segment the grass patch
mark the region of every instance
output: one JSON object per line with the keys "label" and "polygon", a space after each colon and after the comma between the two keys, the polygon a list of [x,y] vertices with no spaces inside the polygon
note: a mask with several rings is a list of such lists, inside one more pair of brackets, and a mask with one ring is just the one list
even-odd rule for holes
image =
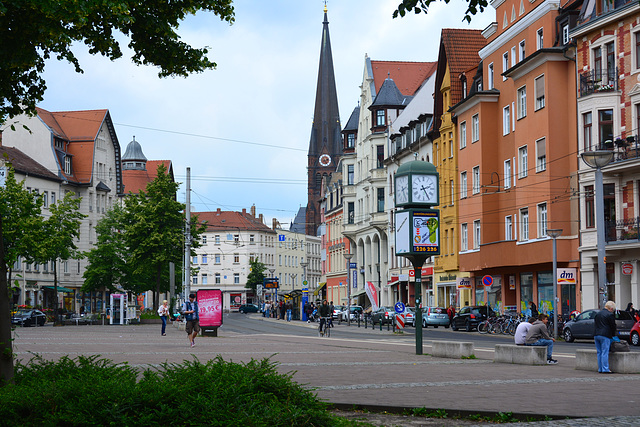
{"label": "grass patch", "polygon": [[56,425],[75,426],[98,425],[183,425],[238,426],[350,426],[362,424],[332,415],[312,391],[307,390],[292,380],[293,373],[281,374],[276,371],[276,364],[268,359],[255,360],[242,364],[225,361],[219,357],[203,364],[196,359],[178,364],[164,364],[156,369],[139,370],[128,365],[118,365],[107,359],[102,359],[97,356],[70,358],[66,356],[54,362],[37,357],[25,364],[16,363],[15,385],[0,386],[0,417],[5,425]]}
{"label": "grass patch", "polygon": [[477,359],[477,357],[476,356],[472,354],[473,355],[466,356],[462,356],[461,359]]}

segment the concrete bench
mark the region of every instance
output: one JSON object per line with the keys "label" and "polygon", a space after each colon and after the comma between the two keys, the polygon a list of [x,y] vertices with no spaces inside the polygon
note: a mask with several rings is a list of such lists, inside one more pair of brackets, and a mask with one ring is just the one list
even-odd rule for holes
{"label": "concrete bench", "polygon": [[[612,371],[618,373],[640,373],[640,352],[616,352],[614,353],[609,353],[609,366]],[[578,349],[576,352],[576,369],[594,371],[598,372],[597,355],[597,351],[594,349]]]}
{"label": "concrete bench", "polygon": [[470,342],[442,341],[432,341],[432,350],[431,354],[436,357],[450,358],[459,359],[463,357],[469,357],[473,355],[474,348],[474,344]]}
{"label": "concrete bench", "polygon": [[547,351],[547,346],[532,346],[501,344],[496,344],[494,354],[494,362],[531,365],[546,365],[547,359],[546,355]]}

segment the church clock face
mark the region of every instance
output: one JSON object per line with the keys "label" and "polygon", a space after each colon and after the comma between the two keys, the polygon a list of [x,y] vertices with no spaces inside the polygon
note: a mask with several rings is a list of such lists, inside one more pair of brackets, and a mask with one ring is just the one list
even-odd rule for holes
{"label": "church clock face", "polygon": [[331,157],[327,154],[322,154],[319,158],[319,164],[324,167],[326,167],[330,165],[332,160],[331,161]]}

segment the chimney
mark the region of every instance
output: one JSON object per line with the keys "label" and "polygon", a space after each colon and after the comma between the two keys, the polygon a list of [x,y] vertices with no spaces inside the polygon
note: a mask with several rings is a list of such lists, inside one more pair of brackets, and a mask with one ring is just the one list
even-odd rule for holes
{"label": "chimney", "polygon": [[259,214],[259,219],[260,223],[264,224],[263,214]]}
{"label": "chimney", "polygon": [[218,208],[216,214],[219,215],[221,214],[221,208]]}
{"label": "chimney", "polygon": [[243,208],[242,211],[243,216],[246,215],[246,208]]}
{"label": "chimney", "polygon": [[250,209],[251,214],[255,219],[256,215],[256,209],[255,204],[253,204]]}
{"label": "chimney", "polygon": [[272,218],[272,229],[275,230],[277,229],[277,225],[278,223],[276,218]]}

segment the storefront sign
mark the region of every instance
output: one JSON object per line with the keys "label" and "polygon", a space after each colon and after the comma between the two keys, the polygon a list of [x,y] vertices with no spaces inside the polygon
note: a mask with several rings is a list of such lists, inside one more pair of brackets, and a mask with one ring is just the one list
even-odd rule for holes
{"label": "storefront sign", "polygon": [[627,275],[631,275],[633,272],[633,264],[629,263],[623,263],[621,266],[622,274]]}
{"label": "storefront sign", "polygon": [[471,278],[457,278],[456,280],[456,284],[458,289],[472,289],[472,287]]}
{"label": "storefront sign", "polygon": [[557,268],[557,283],[561,285],[563,284],[576,285],[577,270],[576,268]]}
{"label": "storefront sign", "polygon": [[377,290],[373,284],[373,283],[369,281],[367,282],[366,283],[366,288],[365,286],[366,293],[371,303],[372,308],[373,312],[378,310],[378,302],[377,304],[378,299]]}

